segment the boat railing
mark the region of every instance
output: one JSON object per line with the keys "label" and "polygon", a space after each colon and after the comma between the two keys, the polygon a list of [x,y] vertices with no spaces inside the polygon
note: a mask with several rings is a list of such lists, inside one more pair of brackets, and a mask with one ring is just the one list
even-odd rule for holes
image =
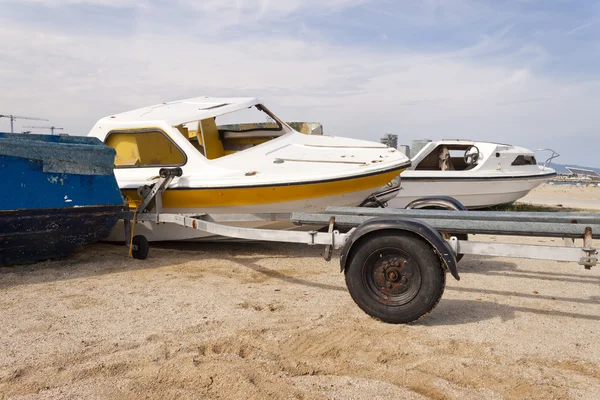
{"label": "boat railing", "polygon": [[552,152],[552,154],[544,163],[542,170],[546,170],[550,165],[553,159],[554,159],[560,156],[561,155],[552,149],[546,148],[548,149],[537,149],[533,151],[535,152],[548,151]]}

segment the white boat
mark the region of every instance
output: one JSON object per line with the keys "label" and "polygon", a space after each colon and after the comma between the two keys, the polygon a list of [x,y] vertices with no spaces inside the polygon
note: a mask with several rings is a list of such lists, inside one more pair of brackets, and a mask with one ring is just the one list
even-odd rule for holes
{"label": "white boat", "polygon": [[411,159],[412,165],[401,174],[401,189],[397,197],[387,203],[390,207],[404,208],[413,201],[428,196],[449,196],[458,200],[469,209],[484,208],[504,204],[512,203],[528,194],[533,189],[556,175],[555,171],[548,167],[550,161],[559,155],[554,153],[543,166],[538,165],[534,152],[521,147],[503,144],[465,140],[443,140],[428,143]]}
{"label": "white boat", "polygon": [[[300,211],[319,212],[330,206],[358,206],[366,203],[376,193],[381,202],[393,198],[399,190],[398,175],[411,164],[405,154],[381,144],[354,139],[299,133],[277,117],[256,98],[218,98],[201,97],[160,104],[106,117],[97,122],[88,135],[98,138],[116,150],[115,175],[122,191],[132,205],[139,203],[138,188],[156,182],[161,167],[179,167],[184,171],[162,196],[162,207],[165,212],[189,215],[208,214],[282,214]],[[137,233],[145,235],[149,240],[184,240],[202,238],[202,233],[177,226],[138,223],[135,228]],[[249,226],[286,229],[289,223],[259,219]],[[108,240],[124,240],[123,230],[118,226]]]}

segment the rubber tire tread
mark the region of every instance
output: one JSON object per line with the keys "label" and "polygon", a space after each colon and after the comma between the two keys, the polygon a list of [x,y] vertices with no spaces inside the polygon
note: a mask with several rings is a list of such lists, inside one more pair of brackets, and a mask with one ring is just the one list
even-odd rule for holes
{"label": "rubber tire tread", "polygon": [[[352,254],[345,272],[346,284],[352,298],[359,307],[367,314],[384,322],[395,324],[401,324],[413,322],[423,317],[432,311],[439,302],[445,289],[446,273],[437,255],[427,242],[414,236],[388,232],[388,233],[373,234],[363,238],[354,246],[359,246]],[[363,282],[362,273],[362,267],[366,259],[374,252],[384,247],[395,247],[404,250],[417,262],[421,273],[421,287],[417,295],[407,304],[399,306],[391,306],[380,303],[371,297],[366,286]]]}
{"label": "rubber tire tread", "polygon": [[135,235],[132,240],[132,244],[137,245],[137,250],[133,250],[132,253],[133,258],[143,260],[147,258],[149,253],[149,245],[148,241],[145,236],[139,235]]}

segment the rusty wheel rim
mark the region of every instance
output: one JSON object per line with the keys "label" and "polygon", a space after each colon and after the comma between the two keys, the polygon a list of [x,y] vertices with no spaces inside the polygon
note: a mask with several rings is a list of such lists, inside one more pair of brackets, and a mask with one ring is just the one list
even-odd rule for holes
{"label": "rusty wheel rim", "polygon": [[377,251],[371,254],[366,260],[363,266],[363,281],[371,297],[375,300],[382,304],[393,306],[400,306],[408,303],[416,297],[421,287],[421,273],[415,260],[400,249],[390,248]]}

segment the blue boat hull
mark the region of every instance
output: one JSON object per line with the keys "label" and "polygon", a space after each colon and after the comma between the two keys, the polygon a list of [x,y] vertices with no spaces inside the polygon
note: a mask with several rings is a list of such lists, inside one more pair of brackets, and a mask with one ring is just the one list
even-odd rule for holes
{"label": "blue boat hull", "polygon": [[40,135],[20,135],[0,133],[0,215],[0,264],[22,263],[64,256],[83,244],[92,243],[106,238],[118,220],[120,211],[124,208],[124,201],[113,173],[115,151],[95,138]]}

